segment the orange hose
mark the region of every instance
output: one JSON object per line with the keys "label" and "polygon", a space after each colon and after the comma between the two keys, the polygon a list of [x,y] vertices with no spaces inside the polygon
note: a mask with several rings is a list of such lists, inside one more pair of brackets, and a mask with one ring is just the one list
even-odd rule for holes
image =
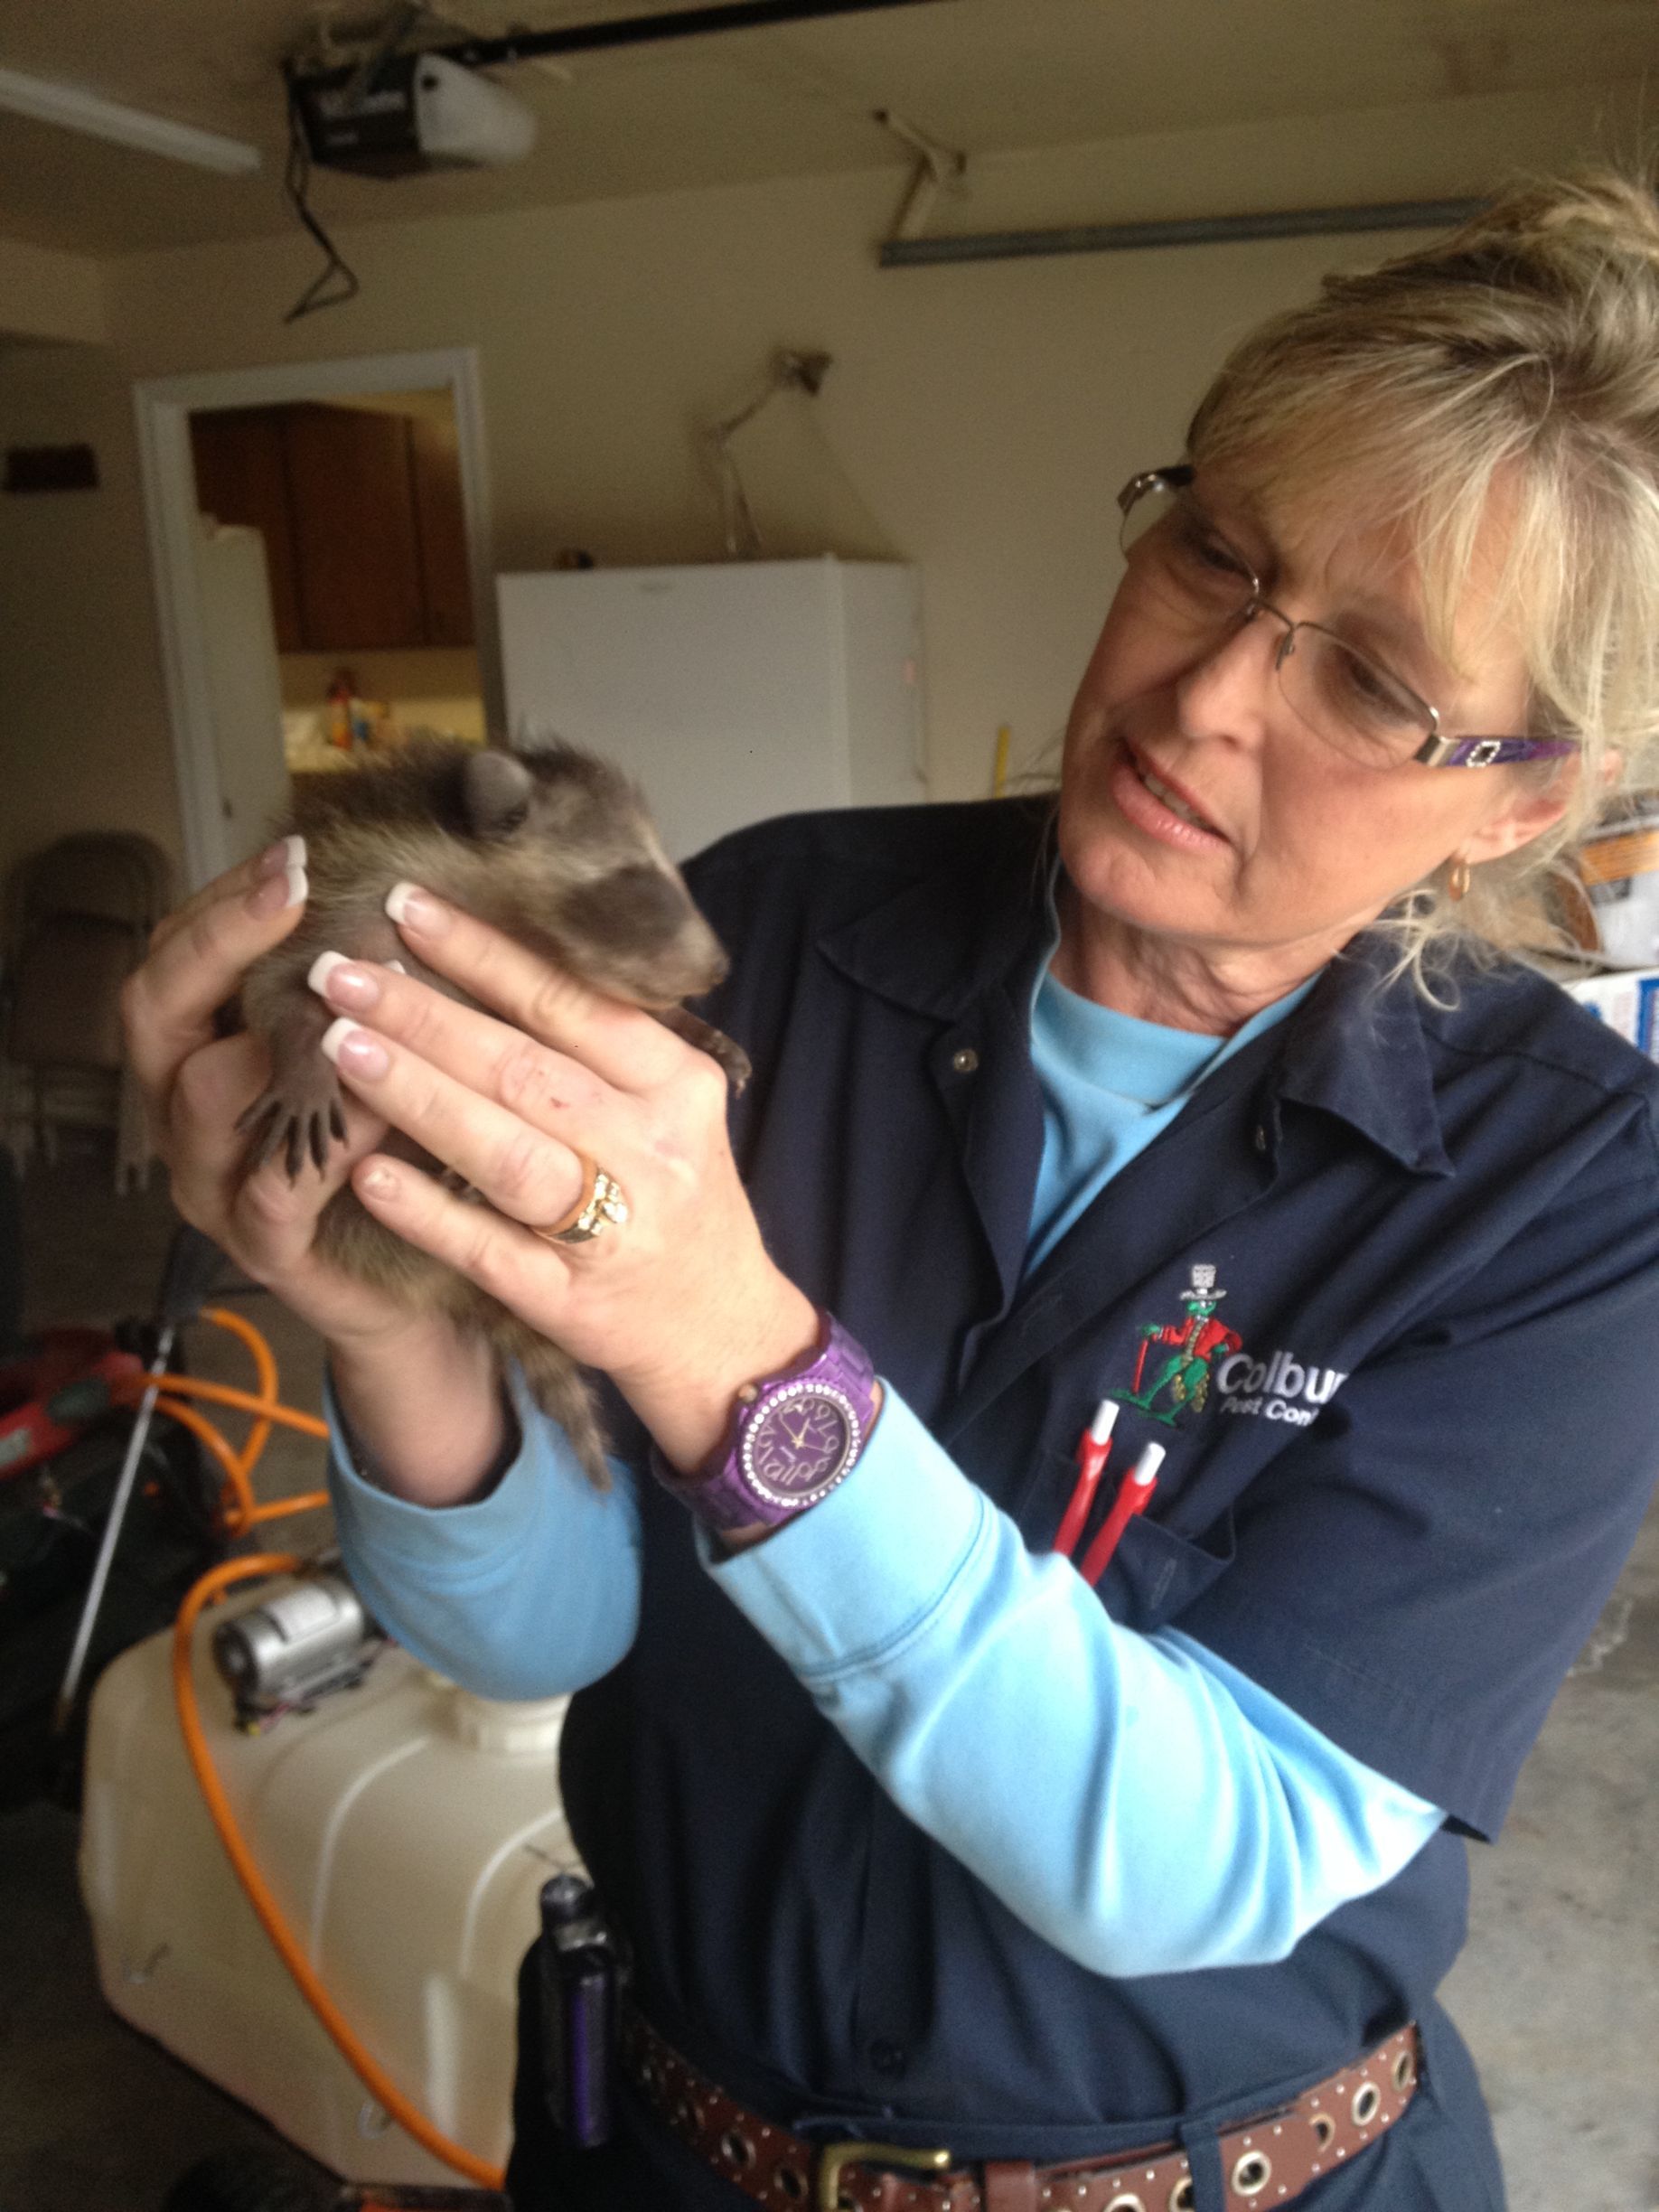
{"label": "orange hose", "polygon": [[[218,1428],[184,1402],[180,1393],[213,1401],[254,1406],[265,1403],[244,1393],[183,1376],[169,1375],[155,1407],[194,1433],[220,1462],[225,1472],[223,1504],[225,1524],[231,1535],[242,1532],[250,1525],[296,1512],[315,1509],[329,1503],[326,1492],[316,1492],[260,1504],[255,1501],[248,1475],[258,1451],[237,1453]],[[274,1402],[269,1407],[270,1419],[256,1423],[248,1439],[262,1450],[273,1420],[326,1436],[326,1425]],[[136,1403],[148,1385],[148,1378],[136,1377],[117,1386],[112,1394],[117,1402]]]}
{"label": "orange hose", "polygon": [[172,1396],[172,1386],[157,1399],[155,1408],[196,1435],[224,1467],[232,1504],[226,1511],[226,1523],[230,1534],[241,1534],[249,1527],[303,1512],[326,1509],[332,1502],[326,1490],[300,1494],[262,1504],[256,1503],[243,1465],[219,1429],[187,1404]]}
{"label": "orange hose", "polygon": [[[321,1419],[231,1387],[189,1376],[169,1374],[161,1381],[163,1389],[251,1413],[318,1439],[327,1438],[327,1424]],[[116,1396],[138,1398],[148,1384],[148,1378],[138,1375],[116,1385]]]}
{"label": "orange hose", "polygon": [[[222,1308],[203,1308],[203,1316],[243,1339],[255,1357],[260,1388],[258,1396],[228,1386],[184,1375],[168,1374],[158,1406],[193,1431],[226,1469],[225,1523],[231,1533],[240,1533],[251,1525],[328,1504],[326,1493],[315,1493],[257,1505],[248,1477],[268,1439],[273,1422],[324,1439],[328,1433],[325,1421],[276,1402],[276,1366],[265,1338],[245,1317]],[[177,1404],[181,1395],[250,1412],[256,1416],[241,1452],[237,1454],[216,1427]],[[136,1376],[115,1387],[114,1397],[136,1403],[148,1386],[148,1377]]]}
{"label": "orange hose", "polygon": [[250,1523],[258,1525],[295,1514],[328,1508],[333,1503],[326,1490],[295,1495],[288,1497],[255,1505],[248,1516]]}
{"label": "orange hose", "polygon": [[[202,1609],[231,1585],[258,1575],[292,1573],[304,1564],[296,1554],[257,1554],[225,1562],[204,1574],[185,1596],[175,1622],[173,1654],[173,1687],[184,1746],[206,1808],[248,1901],[295,1984],[343,2058],[388,2114],[436,2158],[486,2189],[500,2189],[504,2175],[446,2137],[405,2097],[359,2041],[288,1927],[247,1844],[214,1765],[197,1702],[192,1664],[192,1631]],[[226,1517],[234,1532],[287,1514],[327,1505],[327,1492],[310,1493],[258,1504],[254,1502],[248,1477],[276,1423],[326,1439],[326,1423],[276,1403],[277,1372],[267,1341],[246,1317],[223,1308],[206,1308],[202,1317],[240,1338],[255,1362],[258,1395],[184,1376],[168,1375],[155,1407],[199,1437],[225,1470],[230,1500]],[[184,1400],[195,1399],[248,1412],[254,1416],[244,1447],[239,1454],[220,1429]],[[146,1382],[141,1381],[127,1395],[140,1396]]]}
{"label": "orange hose", "polygon": [[447,2138],[412,2104],[361,2044],[287,1926],[246,1842],[213,1763],[197,1705],[192,1665],[192,1636],[196,1618],[208,1601],[234,1583],[257,1576],[295,1572],[304,1562],[292,1554],[254,1554],[209,1570],[186,1595],[175,1623],[172,1675],[185,1748],[207,1809],[253,1909],[296,1985],[342,2057],[383,2110],[428,2152],[484,2188],[500,2189],[502,2173]]}
{"label": "orange hose", "polygon": [[155,1410],[164,1412],[199,1439],[220,1462],[226,1474],[225,1488],[234,1495],[242,1511],[234,1517],[227,1511],[227,1525],[238,1529],[253,1508],[252,1495],[241,1462],[220,1431],[211,1422],[187,1404],[165,1392],[157,1397]]}
{"label": "orange hose", "polygon": [[254,1361],[260,1396],[275,1401],[277,1380],[276,1364],[267,1341],[260,1330],[243,1315],[230,1308],[215,1306],[201,1308],[201,1317],[239,1338],[248,1350]]}
{"label": "orange hose", "polygon": [[[258,1398],[274,1404],[276,1397],[277,1375],[276,1361],[267,1339],[258,1328],[243,1316],[226,1307],[202,1308],[202,1317],[241,1341],[254,1361]],[[262,1418],[253,1421],[240,1456],[243,1471],[249,1474],[269,1439],[270,1421]]]}

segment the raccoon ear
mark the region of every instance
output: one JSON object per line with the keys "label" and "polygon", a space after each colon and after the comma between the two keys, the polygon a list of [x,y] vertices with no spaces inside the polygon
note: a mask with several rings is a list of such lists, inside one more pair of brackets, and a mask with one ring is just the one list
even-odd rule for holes
{"label": "raccoon ear", "polygon": [[480,838],[504,838],[521,826],[526,817],[533,784],[531,773],[519,759],[501,750],[485,747],[469,755],[463,767],[462,790],[463,809],[470,832]]}

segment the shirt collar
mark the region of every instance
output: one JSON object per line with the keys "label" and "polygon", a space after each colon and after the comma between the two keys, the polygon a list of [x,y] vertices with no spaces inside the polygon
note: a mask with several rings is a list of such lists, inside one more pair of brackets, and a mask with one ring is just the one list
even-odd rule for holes
{"label": "shirt collar", "polygon": [[[850,979],[894,1003],[947,1022],[958,1022],[993,993],[1007,990],[1027,1020],[1031,996],[1053,942],[1048,886],[1054,854],[1054,802],[1023,800],[963,810],[972,833],[953,845],[951,857],[848,923],[833,927],[818,941],[823,954]],[[1274,1099],[1336,1114],[1409,1169],[1424,1174],[1449,1175],[1417,993],[1408,979],[1389,979],[1393,950],[1385,933],[1363,931],[1330,962],[1306,1000],[1284,1022],[1267,1088]]]}
{"label": "shirt collar", "polygon": [[1444,1146],[1419,995],[1408,977],[1390,977],[1397,953],[1385,931],[1361,932],[1329,965],[1306,1003],[1285,1025],[1285,1047],[1272,1084],[1278,1098],[1335,1113],[1414,1172],[1444,1176],[1455,1171]]}
{"label": "shirt collar", "polygon": [[1004,985],[1017,987],[1023,1015],[1049,944],[1047,880],[1052,861],[1054,801],[1045,799],[1011,801],[961,809],[965,834],[951,841],[949,858],[852,921],[830,929],[818,942],[831,963],[862,987],[898,1005],[954,1023]]}

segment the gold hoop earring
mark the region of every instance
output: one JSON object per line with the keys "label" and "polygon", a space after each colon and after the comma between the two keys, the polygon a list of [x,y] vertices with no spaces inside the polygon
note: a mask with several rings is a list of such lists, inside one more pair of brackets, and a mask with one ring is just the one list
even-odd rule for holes
{"label": "gold hoop earring", "polygon": [[1447,890],[1448,898],[1455,903],[1464,899],[1471,887],[1473,871],[1466,859],[1458,858],[1452,865],[1448,876]]}

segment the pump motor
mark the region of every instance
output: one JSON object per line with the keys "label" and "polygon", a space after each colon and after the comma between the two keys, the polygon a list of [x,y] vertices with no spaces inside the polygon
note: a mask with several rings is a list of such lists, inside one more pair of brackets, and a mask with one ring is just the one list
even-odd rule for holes
{"label": "pump motor", "polygon": [[327,1570],[310,1575],[267,1601],[221,1624],[212,1635],[212,1651],[218,1668],[237,1699],[239,1718],[270,1718],[276,1711],[306,1703],[360,1680],[384,1639],[343,1574]]}

